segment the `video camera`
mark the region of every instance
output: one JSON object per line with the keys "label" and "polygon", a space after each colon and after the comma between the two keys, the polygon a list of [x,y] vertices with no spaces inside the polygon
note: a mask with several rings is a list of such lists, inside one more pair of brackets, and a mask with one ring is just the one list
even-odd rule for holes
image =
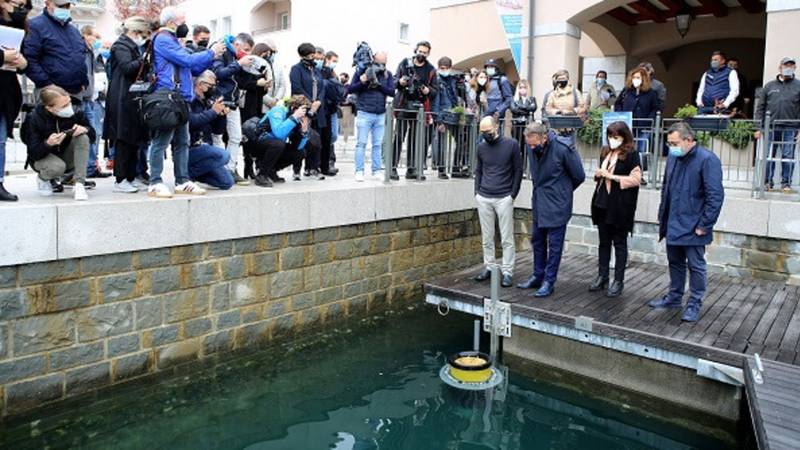
{"label": "video camera", "polygon": [[379,86],[378,74],[384,70],[383,65],[375,63],[373,53],[368,43],[362,41],[358,45],[353,57],[353,66],[366,75],[368,88],[375,88]]}

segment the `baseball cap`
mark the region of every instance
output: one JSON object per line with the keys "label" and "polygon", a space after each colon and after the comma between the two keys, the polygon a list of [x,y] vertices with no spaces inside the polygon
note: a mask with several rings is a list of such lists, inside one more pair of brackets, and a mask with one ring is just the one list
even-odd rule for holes
{"label": "baseball cap", "polygon": [[54,0],[54,4],[57,6],[62,6],[73,3],[72,2],[72,0]]}
{"label": "baseball cap", "polygon": [[792,64],[796,64],[796,59],[793,57],[784,57],[781,61],[781,65]]}

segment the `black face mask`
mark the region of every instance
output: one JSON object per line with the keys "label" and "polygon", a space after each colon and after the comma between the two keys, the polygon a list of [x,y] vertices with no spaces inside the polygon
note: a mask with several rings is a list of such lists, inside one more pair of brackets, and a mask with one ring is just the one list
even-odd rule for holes
{"label": "black face mask", "polygon": [[314,67],[315,65],[315,61],[313,58],[309,59],[306,58],[302,58],[301,61],[305,66],[310,67]]}
{"label": "black face mask", "polygon": [[487,143],[492,144],[496,142],[498,138],[498,136],[493,132],[481,132],[482,136]]}
{"label": "black face mask", "polygon": [[189,31],[189,27],[185,23],[180,25],[176,28],[176,37],[179,38],[184,38],[188,35]]}
{"label": "black face mask", "polygon": [[559,80],[561,81],[557,81],[556,84],[559,88],[563,88],[562,89],[566,87],[568,83],[568,81],[564,80]]}
{"label": "black face mask", "polygon": [[420,64],[425,62],[427,58],[426,56],[421,54],[417,54],[416,57],[415,56],[417,62],[420,63]]}
{"label": "black face mask", "polygon": [[24,5],[20,5],[15,7],[15,8],[10,14],[10,18],[12,23],[20,26],[24,25],[26,19],[29,11]]}
{"label": "black face mask", "polygon": [[209,43],[209,40],[204,40],[197,41],[197,46],[200,48],[207,48]]}
{"label": "black face mask", "polygon": [[218,98],[218,91],[216,87],[212,87],[207,90],[205,94],[205,98],[210,100]]}

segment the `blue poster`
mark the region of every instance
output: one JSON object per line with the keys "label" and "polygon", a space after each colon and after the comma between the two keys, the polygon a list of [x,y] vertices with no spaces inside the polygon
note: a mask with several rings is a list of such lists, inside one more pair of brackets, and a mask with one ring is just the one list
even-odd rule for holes
{"label": "blue poster", "polygon": [[522,58],[522,39],[526,37],[526,26],[525,19],[523,14],[524,10],[523,0],[495,0],[495,3],[502,28],[507,40],[510,52],[515,64],[518,74],[521,70]]}
{"label": "blue poster", "polygon": [[631,130],[633,130],[632,119],[632,112],[628,111],[629,112],[607,112],[603,114],[602,123],[602,145],[604,146],[608,145],[607,140],[607,135],[606,131],[609,125],[614,122],[621,121],[625,122]]}

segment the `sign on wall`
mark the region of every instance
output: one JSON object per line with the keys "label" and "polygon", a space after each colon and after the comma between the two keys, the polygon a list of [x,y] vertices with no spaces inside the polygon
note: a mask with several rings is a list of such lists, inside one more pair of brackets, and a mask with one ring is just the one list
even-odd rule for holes
{"label": "sign on wall", "polygon": [[496,0],[495,2],[499,17],[503,28],[518,72],[521,72],[522,54],[522,40],[525,36],[523,12],[523,2],[526,0]]}

